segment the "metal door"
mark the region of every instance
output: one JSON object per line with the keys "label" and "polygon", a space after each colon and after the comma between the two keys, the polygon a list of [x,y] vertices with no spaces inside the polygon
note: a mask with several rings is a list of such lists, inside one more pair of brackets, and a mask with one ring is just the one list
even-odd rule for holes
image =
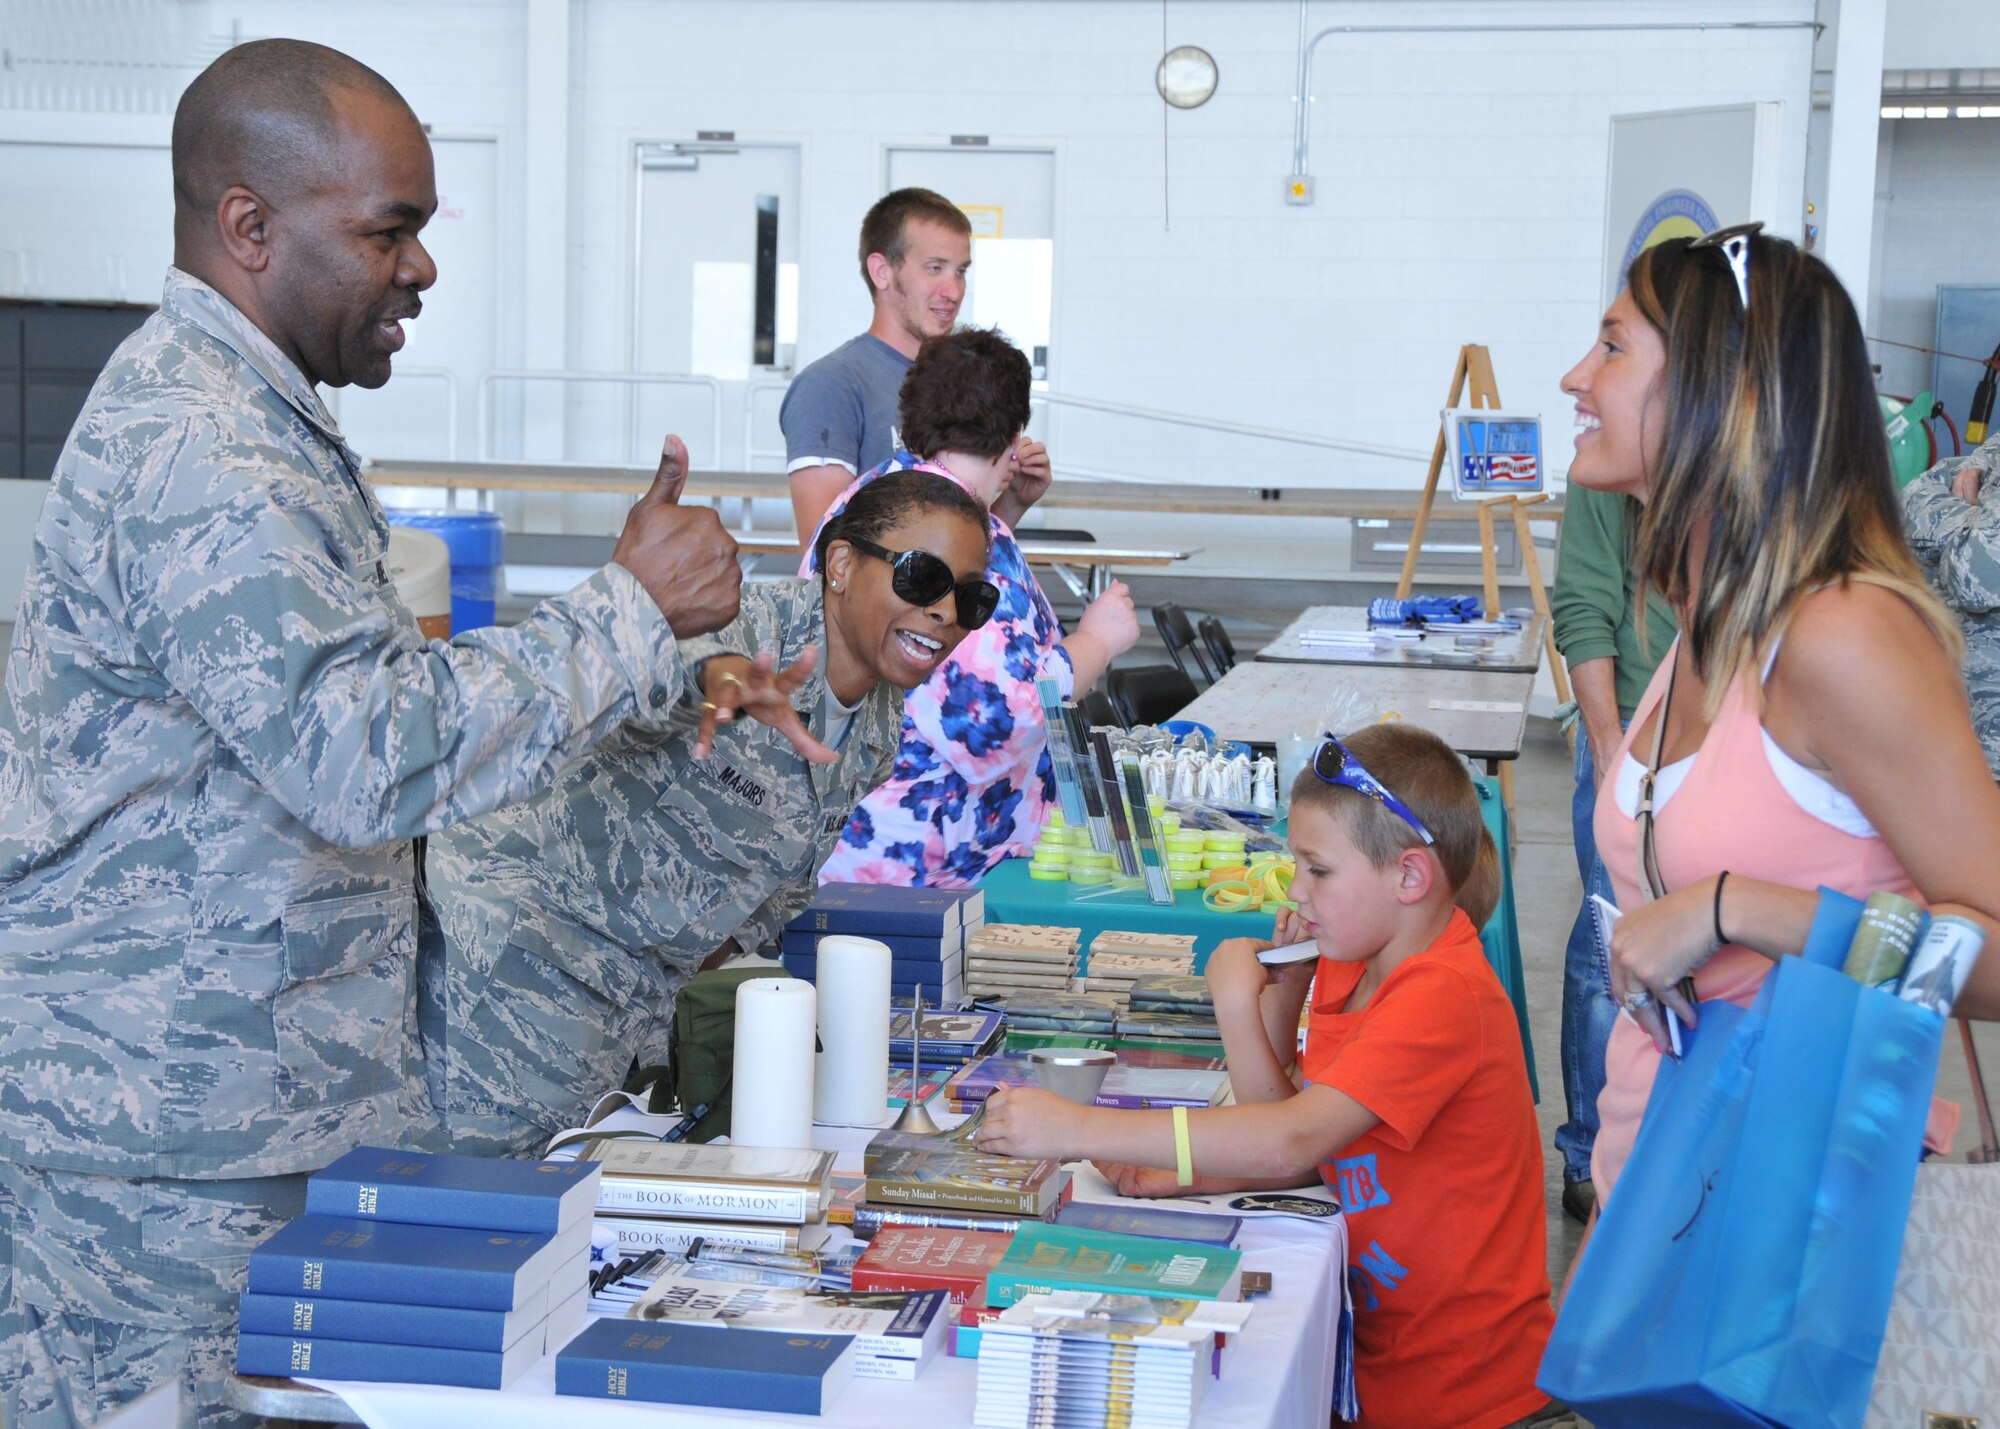
{"label": "metal door", "polygon": [[774,448],[780,460],[757,463],[765,469],[782,469],[782,444],[775,417],[794,364],[798,326],[800,153],[797,145],[706,141],[635,145],[636,196],[629,366],[634,374],[681,374],[703,383],[636,383],[623,398],[627,416],[622,435],[635,461],[650,464],[662,433],[672,429],[685,435],[696,468],[750,470],[752,451]]}

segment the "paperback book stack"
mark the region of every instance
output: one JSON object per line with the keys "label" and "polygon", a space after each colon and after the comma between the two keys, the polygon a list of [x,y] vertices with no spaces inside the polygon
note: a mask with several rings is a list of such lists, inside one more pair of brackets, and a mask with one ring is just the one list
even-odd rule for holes
{"label": "paperback book stack", "polygon": [[1052,1034],[1074,1037],[1108,1037],[1114,1034],[1119,1013],[1116,1004],[1110,998],[1088,993],[1031,991],[978,999],[974,1006],[1005,1012],[1007,1027],[1002,1049],[1010,1048],[1017,1034]]}
{"label": "paperback book stack", "polygon": [[[1109,1069],[1095,1099],[1096,1106],[1127,1109],[1170,1107],[1206,1108],[1222,1104],[1230,1084],[1225,1070],[1188,1066],[1176,1067],[1128,1065],[1120,1052],[1120,1062]],[[978,1110],[999,1087],[1025,1088],[1039,1085],[1031,1063],[1024,1055],[994,1054],[969,1065],[946,1084],[947,1106],[966,1115]]]}
{"label": "paperback book stack", "polygon": [[976,1212],[1039,1220],[1051,1218],[1070,1192],[1071,1176],[1058,1161],[1011,1157],[978,1151],[968,1140],[887,1130],[875,1134],[865,1152],[866,1206],[872,1208],[896,1207],[942,1213]]}
{"label": "paperback book stack", "polygon": [[663,1142],[651,1137],[602,1137],[583,1143],[578,1163],[602,1167],[593,1221],[607,1257],[620,1259],[656,1251],[682,1256],[698,1237],[710,1244],[768,1250],[818,1250],[828,1238],[828,1213],[835,1199],[831,1151],[750,1148],[714,1143]]}
{"label": "paperback book stack", "polygon": [[1008,1306],[1025,1296],[1065,1291],[1143,1295],[1182,1299],[1234,1302],[1241,1300],[1241,1253],[1232,1248],[1056,1225],[1023,1226],[987,1279],[986,1300],[993,1307]]}
{"label": "paperback book stack", "polygon": [[1036,1295],[1006,1308],[982,1330],[973,1424],[986,1429],[1024,1429],[1030,1425],[1103,1426],[1121,1429],[1187,1429],[1200,1409],[1215,1359],[1218,1334],[1240,1333],[1248,1307],[1101,1295]]}
{"label": "paperback book stack", "polygon": [[362,1147],[309,1178],[305,1211],[252,1252],[241,1307],[236,1370],[247,1374],[503,1388],[544,1353],[564,1343],[587,1319],[591,1217],[600,1173],[594,1165],[501,1160]]}
{"label": "paperback book stack", "polygon": [[1022,993],[1064,993],[1070,989],[1076,970],[1081,928],[1015,924],[987,924],[972,932],[966,943],[966,987],[973,997],[1005,997],[1010,1003]]}
{"label": "paperback book stack", "polygon": [[784,1335],[852,1335],[855,1340],[853,1372],[857,1379],[913,1380],[941,1350],[948,1321],[949,1296],[944,1289],[883,1291],[837,1291],[721,1281],[682,1274],[662,1277],[626,1313],[627,1318],[645,1321],[709,1321],[726,1327]]}
{"label": "paperback book stack", "polygon": [[991,1011],[923,1011],[920,1038],[913,1038],[913,1013],[907,1005],[892,1005],[889,1033],[889,1098],[892,1105],[905,1105],[911,1096],[913,1059],[918,1069],[916,1085],[917,1100],[927,1100],[968,1064],[998,1047],[1006,1026],[1002,1014]]}
{"label": "paperback book stack", "polygon": [[1104,930],[1093,939],[1086,962],[1072,984],[1074,991],[1105,995],[1114,999],[1121,1013],[1128,1007],[1134,984],[1140,977],[1193,974],[1195,936]]}
{"label": "paperback book stack", "polygon": [[786,927],[781,939],[781,963],[790,975],[812,983],[817,979],[819,939],[828,935],[852,935],[878,940],[891,948],[891,995],[908,1000],[919,993],[928,1007],[959,1007],[967,998],[966,936],[984,928],[983,893],[976,889],[911,888],[886,885],[828,884],[818,887],[811,904]]}
{"label": "paperback book stack", "polygon": [[1146,1037],[1220,1042],[1220,1031],[1215,1018],[1213,1003],[1205,979],[1191,974],[1142,976],[1132,983],[1128,1007],[1117,1023],[1121,1037]]}

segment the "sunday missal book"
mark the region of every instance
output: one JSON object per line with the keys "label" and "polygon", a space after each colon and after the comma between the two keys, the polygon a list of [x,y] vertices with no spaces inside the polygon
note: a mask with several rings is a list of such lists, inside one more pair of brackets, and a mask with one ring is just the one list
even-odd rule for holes
{"label": "sunday missal book", "polygon": [[1241,1255],[1235,1249],[1047,1225],[1024,1226],[987,1279],[987,1300],[993,1306],[1006,1306],[1027,1294],[1060,1291],[1106,1291],[1159,1297],[1234,1301],[1240,1299]]}
{"label": "sunday missal book", "polygon": [[704,1323],[658,1322],[642,1325],[626,1319],[599,1318],[556,1355],[555,1388],[562,1395],[823,1415],[853,1375],[855,1340],[848,1335],[764,1335]]}
{"label": "sunday missal book", "polygon": [[867,1203],[994,1212],[1040,1218],[1049,1216],[1067,1194],[1071,1178],[1058,1161],[1015,1158],[977,1151],[966,1143],[887,1130],[874,1135],[864,1156]]}
{"label": "sunday missal book", "polygon": [[596,1163],[531,1161],[403,1151],[363,1145],[309,1177],[305,1210],[311,1214],[552,1235],[588,1217],[596,1201],[598,1169]]}
{"label": "sunday missal book", "polygon": [[247,1289],[256,1292],[513,1312],[548,1283],[559,1268],[585,1260],[590,1242],[590,1222],[583,1221],[556,1236],[425,1226],[304,1214],[282,1227],[250,1254]]}

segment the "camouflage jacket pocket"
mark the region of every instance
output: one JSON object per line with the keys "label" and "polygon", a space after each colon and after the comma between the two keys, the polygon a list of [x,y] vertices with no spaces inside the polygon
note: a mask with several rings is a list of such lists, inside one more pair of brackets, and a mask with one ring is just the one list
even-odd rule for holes
{"label": "camouflage jacket pocket", "polygon": [[404,1060],[412,1047],[414,896],[408,889],[359,894],[290,905],[283,914],[284,975],[273,1004],[278,1104],[289,1111],[338,1105],[394,1090],[402,1077]]}

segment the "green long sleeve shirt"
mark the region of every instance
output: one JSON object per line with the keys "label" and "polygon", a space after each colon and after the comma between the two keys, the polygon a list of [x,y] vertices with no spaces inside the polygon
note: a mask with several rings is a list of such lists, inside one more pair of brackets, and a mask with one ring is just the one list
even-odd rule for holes
{"label": "green long sleeve shirt", "polygon": [[1554,638],[1561,654],[1570,667],[1599,658],[1613,658],[1620,720],[1628,723],[1655,670],[1667,652],[1678,628],[1671,608],[1654,592],[1647,596],[1645,641],[1640,638],[1636,613],[1639,580],[1631,559],[1626,496],[1571,485],[1567,490],[1551,599]]}

